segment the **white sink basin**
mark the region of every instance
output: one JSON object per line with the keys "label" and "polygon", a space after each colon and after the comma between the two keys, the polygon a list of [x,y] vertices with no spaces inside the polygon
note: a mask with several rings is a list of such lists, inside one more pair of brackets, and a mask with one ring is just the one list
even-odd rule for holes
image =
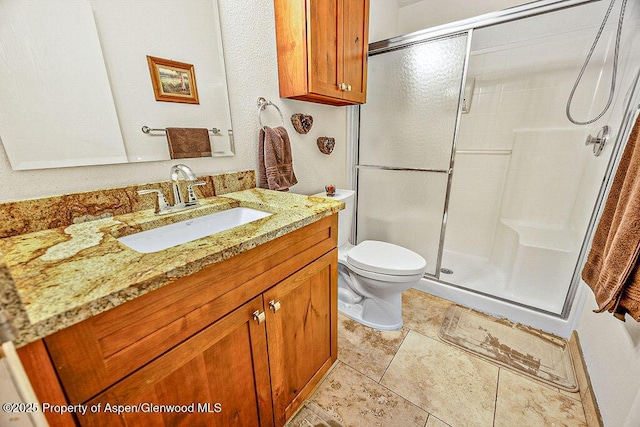
{"label": "white sink basin", "polygon": [[244,207],[238,207],[172,224],[121,237],[117,240],[134,250],[141,253],[150,253],[159,251],[188,242],[255,221],[273,214],[271,213]]}

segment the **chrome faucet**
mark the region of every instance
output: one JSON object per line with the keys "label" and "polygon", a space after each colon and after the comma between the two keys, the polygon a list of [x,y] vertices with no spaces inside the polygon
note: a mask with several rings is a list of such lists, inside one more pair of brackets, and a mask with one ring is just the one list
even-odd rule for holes
{"label": "chrome faucet", "polygon": [[[197,177],[189,167],[183,164],[178,164],[171,167],[170,176],[172,182],[173,198],[174,205],[169,205],[161,190],[157,189],[138,190],[138,194],[157,194],[156,213],[161,215],[191,208],[199,205],[193,186],[206,185],[205,181],[197,181]],[[187,199],[185,202],[180,191],[179,180],[181,174],[187,183]]]}
{"label": "chrome faucet", "polygon": [[[184,205],[186,206],[186,202],[184,202],[180,191],[179,184],[179,177],[181,172],[187,182],[192,182],[197,180],[195,175],[189,167],[183,164],[178,164],[173,166],[172,166],[170,175],[172,183],[174,207]],[[189,193],[191,197],[192,189]],[[197,199],[195,202],[197,203]]]}

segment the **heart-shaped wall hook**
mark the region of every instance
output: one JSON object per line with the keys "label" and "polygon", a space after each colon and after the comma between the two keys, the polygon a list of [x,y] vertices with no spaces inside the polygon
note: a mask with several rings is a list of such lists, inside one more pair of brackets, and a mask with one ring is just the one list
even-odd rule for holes
{"label": "heart-shaped wall hook", "polygon": [[301,113],[297,113],[292,115],[291,120],[294,127],[297,132],[301,134],[307,134],[310,130],[313,124],[313,116],[307,115]]}
{"label": "heart-shaped wall hook", "polygon": [[333,150],[335,146],[335,139],[331,137],[319,137],[317,140],[317,144],[320,151],[325,154],[330,155]]}

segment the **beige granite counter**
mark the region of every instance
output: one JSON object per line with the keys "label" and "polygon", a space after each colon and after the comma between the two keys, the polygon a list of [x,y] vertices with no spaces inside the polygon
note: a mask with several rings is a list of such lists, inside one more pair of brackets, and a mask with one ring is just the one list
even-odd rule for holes
{"label": "beige granite counter", "polygon": [[[339,211],[344,206],[340,201],[253,188],[201,199],[201,206],[190,210],[162,216],[155,215],[152,209],[136,211],[93,220],[6,237],[0,240],[0,250],[3,258],[0,262],[0,301],[12,319],[12,323],[18,334],[16,345],[24,345],[165,285],[179,278],[196,272],[209,265],[232,257]],[[272,212],[271,216],[200,239],[157,252],[145,254],[136,252],[117,241],[117,237],[139,231],[238,206],[242,206]]]}

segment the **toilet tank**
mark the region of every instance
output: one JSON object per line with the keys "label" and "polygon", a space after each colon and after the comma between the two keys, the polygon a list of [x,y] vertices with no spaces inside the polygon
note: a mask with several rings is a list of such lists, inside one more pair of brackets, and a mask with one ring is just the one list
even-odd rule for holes
{"label": "toilet tank", "polygon": [[354,206],[355,192],[354,190],[336,189],[335,196],[331,197],[327,196],[325,192],[315,194],[312,196],[327,198],[342,201],[345,205],[345,209],[339,211],[338,238],[338,247],[339,247],[348,242],[351,235],[351,231],[354,217]]}

